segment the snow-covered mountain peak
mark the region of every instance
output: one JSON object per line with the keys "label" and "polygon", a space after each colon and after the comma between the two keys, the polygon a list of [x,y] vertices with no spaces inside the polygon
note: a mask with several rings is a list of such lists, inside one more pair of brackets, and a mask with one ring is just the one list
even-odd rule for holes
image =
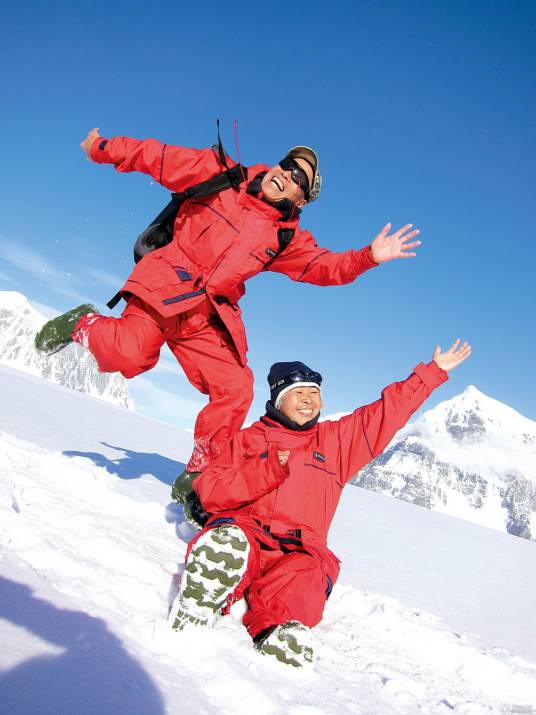
{"label": "snow-covered mountain peak", "polygon": [[486,395],[471,384],[462,393],[447,401],[442,402],[404,430],[404,434],[412,434],[420,436],[441,436],[458,445],[483,444],[489,442],[502,443],[506,440],[513,440],[529,447],[529,451],[536,453],[536,423],[523,416],[507,405]]}
{"label": "snow-covered mountain peak", "polygon": [[3,328],[0,338],[0,360],[3,354],[3,348],[6,344],[9,338],[9,333],[6,332],[7,322],[12,323],[15,316],[19,318],[16,322],[20,324],[21,319],[28,325],[30,325],[37,330],[46,320],[45,316],[41,315],[30,303],[26,297],[22,293],[15,291],[0,291],[0,323]]}
{"label": "snow-covered mountain peak", "polygon": [[133,407],[132,402],[129,397],[127,381],[120,375],[101,373],[90,353],[74,344],[69,346],[57,354],[47,357],[37,353],[34,347],[34,337],[47,318],[35,309],[24,295],[15,291],[0,291],[0,363],[42,377],[80,392],[84,392],[124,407]]}
{"label": "snow-covered mountain peak", "polygon": [[470,385],[461,394],[439,404],[400,431],[384,453],[364,469],[354,482],[383,493],[389,493],[405,500],[496,528],[505,528],[510,533],[530,538],[536,537],[536,423]]}
{"label": "snow-covered mountain peak", "polygon": [[0,291],[0,310],[4,309],[9,310],[18,310],[26,308],[33,310],[25,296],[19,292],[13,291]]}

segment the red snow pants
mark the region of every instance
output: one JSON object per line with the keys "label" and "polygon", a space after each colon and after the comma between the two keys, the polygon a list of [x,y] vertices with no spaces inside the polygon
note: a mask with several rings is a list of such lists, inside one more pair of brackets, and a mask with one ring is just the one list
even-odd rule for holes
{"label": "red snow pants", "polygon": [[137,297],[131,297],[120,318],[100,316],[88,327],[88,346],[102,372],[120,372],[125,378],[132,378],[154,367],[158,361],[161,347],[166,343],[180,364],[191,384],[204,394],[208,394],[209,402],[198,414],[194,430],[194,451],[186,468],[190,471],[201,471],[221,450],[225,444],[241,427],[253,398],[253,376],[249,367],[241,365],[235,348],[228,332],[208,300],[193,309],[165,319]]}
{"label": "red snow pants", "polygon": [[248,539],[250,547],[247,570],[234,592],[230,597],[223,612],[227,613],[232,604],[244,596],[248,605],[248,610],[244,616],[243,622],[252,638],[267,628],[285,623],[291,620],[297,620],[309,627],[315,626],[321,621],[325,604],[338,573],[329,578],[323,566],[322,559],[317,555],[300,550],[283,552],[274,540],[274,548],[266,548],[265,538],[260,541],[254,537],[258,529],[255,524],[236,523],[234,519],[216,519],[206,527],[190,542],[187,553],[187,562],[190,557],[191,548],[197,539],[208,530],[217,526],[223,521],[240,528]]}
{"label": "red snow pants", "polygon": [[249,607],[243,619],[244,624],[252,638],[268,627],[285,623],[291,620],[297,620],[309,627],[313,627],[321,621],[327,597],[328,582],[318,558],[310,554],[297,551],[285,553],[279,550],[270,551],[259,549],[260,558],[256,575],[252,574],[251,583],[244,594]]}

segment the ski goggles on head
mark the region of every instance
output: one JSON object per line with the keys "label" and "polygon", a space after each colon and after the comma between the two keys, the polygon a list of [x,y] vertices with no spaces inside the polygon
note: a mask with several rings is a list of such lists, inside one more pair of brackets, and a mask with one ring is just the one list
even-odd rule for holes
{"label": "ski goggles on head", "polygon": [[290,171],[292,181],[300,187],[304,193],[306,199],[308,199],[310,188],[309,181],[306,173],[298,163],[294,159],[286,157],[279,162],[279,166],[285,171]]}
{"label": "ski goggles on head", "polygon": [[320,386],[322,382],[322,377],[320,373],[313,371],[303,372],[305,371],[294,371],[270,385],[270,390],[272,391],[280,387],[287,385],[291,385],[295,383],[313,383]]}

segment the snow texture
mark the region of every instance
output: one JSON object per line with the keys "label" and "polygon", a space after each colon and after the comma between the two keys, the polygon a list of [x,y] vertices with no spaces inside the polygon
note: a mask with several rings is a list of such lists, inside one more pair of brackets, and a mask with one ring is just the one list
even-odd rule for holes
{"label": "snow texture", "polygon": [[[168,609],[177,590],[187,542],[194,532],[184,521],[181,508],[169,504],[169,485],[190,452],[192,435],[17,371],[0,368],[0,441],[0,712],[13,714],[96,715],[197,713],[315,715],[350,713],[365,715],[485,715],[536,713],[535,578],[536,544],[360,489],[346,488],[330,543],[343,559],[341,578],[328,601],[323,621],[315,630],[316,665],[313,673],[303,673],[258,655],[239,619],[245,604],[239,602],[212,632],[192,628],[173,633],[167,621]],[[19,409],[12,409],[15,394]]]}
{"label": "snow texture", "polygon": [[127,381],[119,374],[109,374],[100,372],[92,355],[80,346],[72,344],[53,356],[44,356],[35,350],[33,341],[36,333],[47,319],[32,307],[26,298],[20,293],[8,291],[0,291],[0,363],[47,379],[70,388],[128,408],[134,408],[134,403],[129,397]]}

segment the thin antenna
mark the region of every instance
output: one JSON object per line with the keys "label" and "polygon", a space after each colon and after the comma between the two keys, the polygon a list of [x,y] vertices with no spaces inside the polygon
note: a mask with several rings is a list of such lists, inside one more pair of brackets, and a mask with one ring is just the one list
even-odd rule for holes
{"label": "thin antenna", "polygon": [[243,167],[240,156],[239,146],[238,139],[238,125],[236,117],[233,122],[234,130],[235,143],[237,155],[239,166],[240,164],[243,180],[244,182],[247,178],[244,174]]}

